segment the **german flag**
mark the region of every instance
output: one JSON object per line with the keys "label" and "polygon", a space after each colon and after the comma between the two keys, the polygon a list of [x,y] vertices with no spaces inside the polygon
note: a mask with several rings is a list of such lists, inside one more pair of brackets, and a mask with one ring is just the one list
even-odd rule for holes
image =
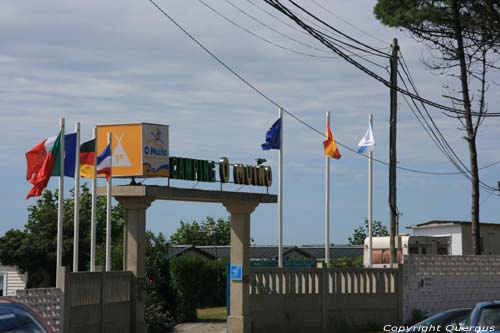
{"label": "german flag", "polygon": [[84,143],[80,146],[80,176],[88,178],[94,178],[94,173],[96,157],[95,148],[95,139],[90,140]]}

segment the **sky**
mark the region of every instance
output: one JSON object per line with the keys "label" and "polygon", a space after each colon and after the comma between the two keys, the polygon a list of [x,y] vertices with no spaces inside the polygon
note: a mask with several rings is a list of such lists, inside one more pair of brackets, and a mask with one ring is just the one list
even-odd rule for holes
{"label": "sky", "polygon": [[[3,185],[0,190],[0,207],[3,217],[0,226],[0,235],[13,228],[23,228],[28,216],[27,209],[36,199],[24,200],[31,186],[25,179],[25,152],[44,138],[58,134],[59,118],[65,117],[67,132],[80,121],[83,141],[90,139],[95,124],[146,122],[170,125],[170,155],[216,161],[226,155],[232,163],[253,164],[255,158],[264,157],[273,168],[274,181],[269,193],[277,193],[278,151],[261,151],[266,131],[277,118],[278,108],[253,91],[215,61],[146,0],[30,1],[3,0],[0,5],[0,118],[5,139],[0,146],[0,166],[3,176]],[[322,133],[325,127],[325,112],[330,111],[333,131],[338,142],[354,148],[365,133],[370,112],[374,116],[375,158],[388,162],[389,122],[389,89],[333,54],[312,38],[266,14],[263,9],[290,24],[286,18],[259,0],[205,0],[215,9],[246,29],[241,30],[219,16],[197,0],[157,0],[157,4],[224,62],[274,101]],[[322,146],[324,137],[285,114],[284,123],[284,244],[320,244],[324,242],[325,164]],[[393,38],[397,38],[402,52],[421,94],[427,98],[448,105],[446,85],[456,85],[455,79],[429,71],[423,62],[431,53],[404,32],[382,26],[373,15],[374,1],[317,0],[327,11],[311,1],[301,0],[301,4],[341,31],[378,49],[388,52]],[[398,170],[398,203],[402,233],[407,226],[432,220],[470,220],[470,183],[462,176],[427,175]],[[331,162],[331,241],[342,245],[367,216],[367,158],[340,147],[342,158]],[[398,166],[434,172],[452,172],[456,171],[434,145],[400,96],[398,106]],[[170,236],[182,221],[202,220],[207,216],[228,218],[228,212],[219,204],[156,201],[148,210],[147,229]],[[252,215],[251,235],[256,244],[277,244],[277,205],[260,205]],[[479,166],[499,161],[500,119],[485,120],[478,136]],[[374,163],[374,218],[388,225],[388,166]],[[430,108],[438,126],[463,160],[468,161],[467,148],[458,122]],[[500,222],[499,196],[481,192],[481,222]],[[488,105],[491,112],[500,112],[500,74],[491,72]],[[483,181],[494,186],[500,178],[500,164],[480,171]],[[323,58],[300,55],[264,42],[255,35],[298,52],[333,57]],[[172,186],[193,188],[192,182],[172,181]],[[143,183],[165,185],[166,179],[146,179]],[[218,189],[219,184],[197,184],[199,189]],[[368,57],[383,67],[388,65],[386,58]],[[265,188],[245,187],[239,191],[264,192]],[[382,75],[388,76],[383,68],[364,63]],[[246,16],[238,8],[265,23],[268,28]],[[57,181],[54,177],[47,188],[56,189]],[[72,187],[72,179],[66,178],[65,187]],[[238,190],[235,186],[225,185],[226,190]]]}

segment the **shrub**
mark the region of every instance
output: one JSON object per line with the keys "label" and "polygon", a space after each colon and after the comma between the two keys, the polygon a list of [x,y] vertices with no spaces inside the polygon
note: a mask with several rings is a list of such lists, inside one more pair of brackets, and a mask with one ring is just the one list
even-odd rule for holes
{"label": "shrub", "polygon": [[205,307],[221,305],[225,304],[225,261],[212,261],[196,257],[185,256],[169,259],[171,284],[175,295],[176,301],[175,318],[180,321],[189,321],[196,320],[196,309],[201,306]]}
{"label": "shrub", "polygon": [[363,267],[363,257],[359,256],[361,257],[344,257],[330,260],[330,267]]}

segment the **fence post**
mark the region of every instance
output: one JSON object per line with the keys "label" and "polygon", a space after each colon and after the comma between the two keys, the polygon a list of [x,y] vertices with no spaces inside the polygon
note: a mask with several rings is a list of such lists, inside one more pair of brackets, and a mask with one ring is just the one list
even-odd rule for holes
{"label": "fence post", "polygon": [[321,274],[321,283],[319,292],[321,296],[321,307],[322,329],[325,333],[328,329],[328,308],[329,286],[329,276],[328,268],[326,263],[322,263]]}
{"label": "fence post", "polygon": [[100,326],[99,331],[100,333],[104,333],[105,331],[105,326],[104,305],[105,301],[104,296],[104,281],[106,276],[105,274],[105,270],[102,270],[99,275],[100,275],[99,283],[100,293],[99,298],[100,302],[99,306]]}
{"label": "fence post", "polygon": [[129,333],[136,333],[136,318],[135,314],[136,308],[137,294],[138,294],[137,290],[137,286],[136,277],[130,272],[129,271],[130,275],[130,329]]}
{"label": "fence post", "polygon": [[403,273],[404,267],[405,266],[400,264],[397,271],[398,276],[397,283],[397,287],[396,287],[398,307],[397,310],[398,323],[401,324],[403,323],[403,304],[404,286]]}
{"label": "fence post", "polygon": [[58,268],[56,280],[56,287],[62,291],[63,295],[63,303],[61,312],[60,325],[62,332],[70,332],[71,322],[71,308],[72,304],[70,278],[70,272],[69,267],[62,266]]}

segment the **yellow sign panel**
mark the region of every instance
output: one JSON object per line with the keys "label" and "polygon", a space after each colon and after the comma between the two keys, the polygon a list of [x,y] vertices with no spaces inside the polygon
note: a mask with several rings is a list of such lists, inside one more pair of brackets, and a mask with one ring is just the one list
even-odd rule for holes
{"label": "yellow sign panel", "polygon": [[108,134],[111,133],[112,137],[112,176],[117,177],[135,176],[142,177],[169,177],[169,171],[168,126],[162,125],[139,123],[125,124],[97,125],[97,152],[99,153],[106,147]]}

